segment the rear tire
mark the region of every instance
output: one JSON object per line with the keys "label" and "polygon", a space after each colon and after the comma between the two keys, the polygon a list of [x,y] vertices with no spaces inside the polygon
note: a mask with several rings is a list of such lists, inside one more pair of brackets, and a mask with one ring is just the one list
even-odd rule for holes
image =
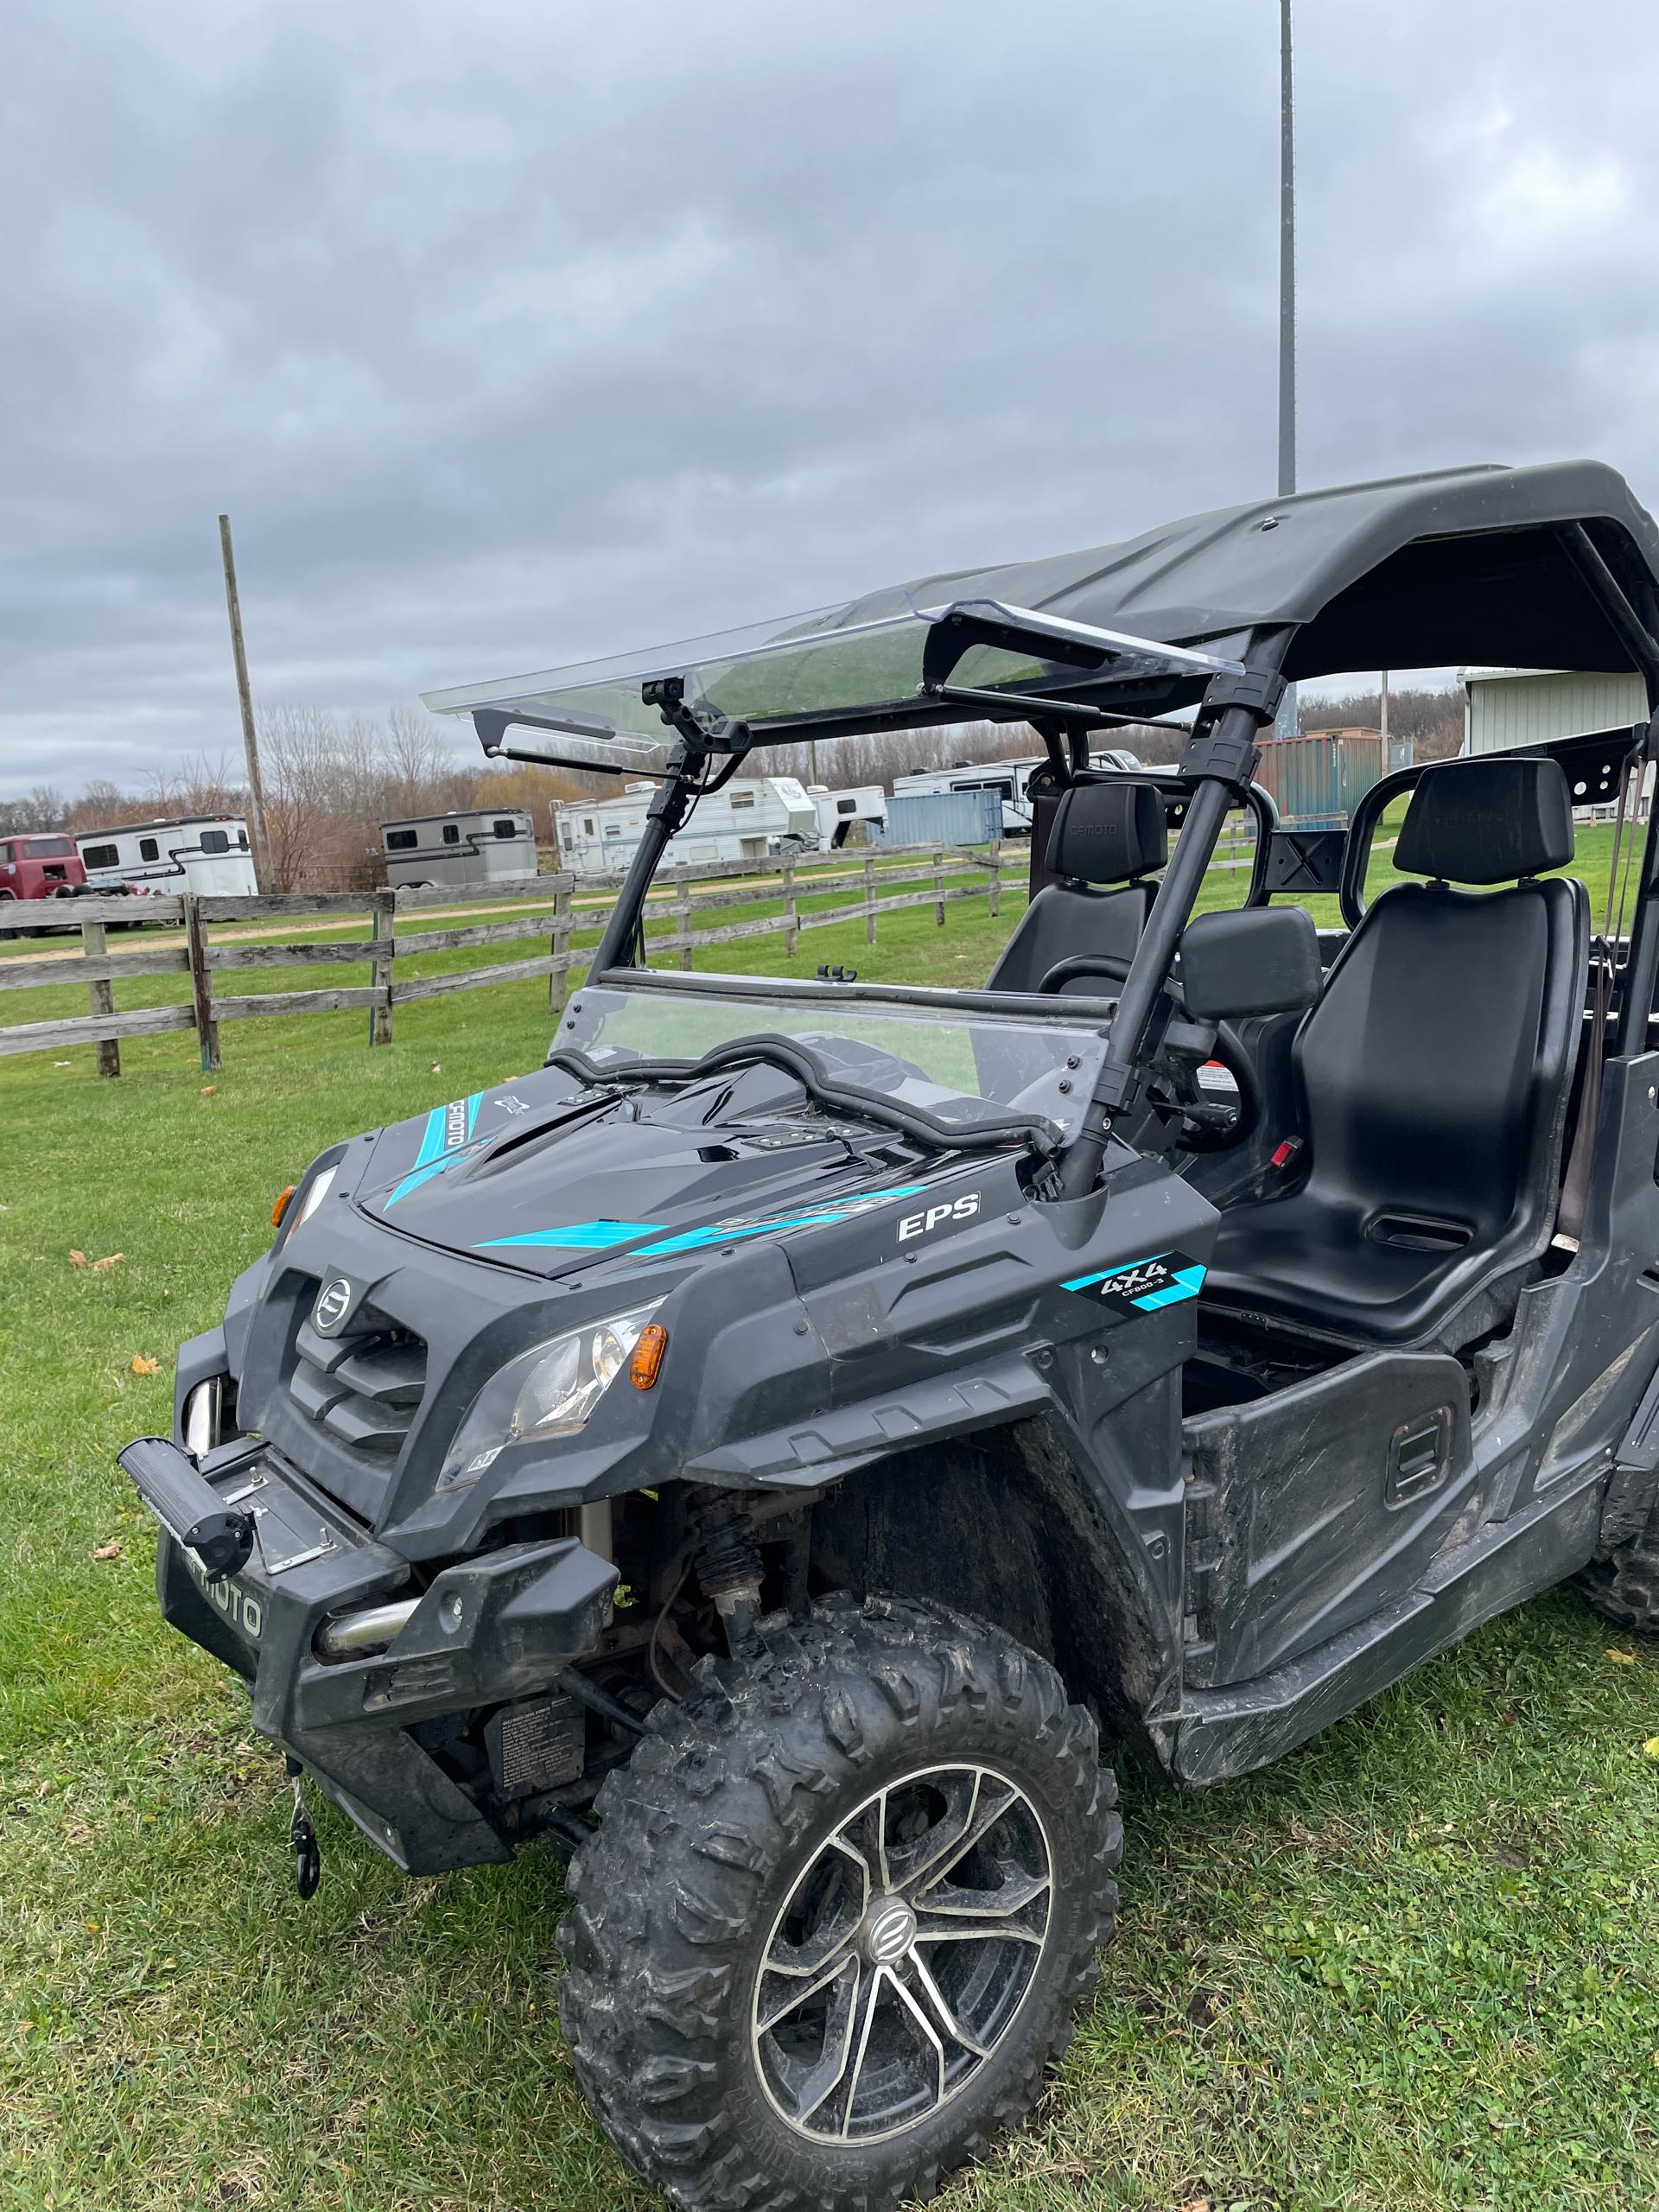
{"label": "rear tire", "polygon": [[922,2196],[1030,2108],[1098,1975],[1097,1953],[1113,1932],[1122,1834],[1113,1776],[1099,1766],[1096,1728],[1048,1665],[999,1630],[930,1604],[825,1600],[800,1624],[773,1617],[735,1661],[705,1660],[684,1702],[658,1707],[628,1769],[608,1777],[596,1801],[604,1824],[569,1870],[576,1905],[558,1934],[568,1964],[559,2007],[582,2088],[623,2156],[685,2212],[879,2212]]}
{"label": "rear tire", "polygon": [[1643,1529],[1594,1560],[1573,1578],[1573,1583],[1597,1612],[1621,1628],[1648,1634],[1659,1634],[1659,1500],[1656,1502]]}

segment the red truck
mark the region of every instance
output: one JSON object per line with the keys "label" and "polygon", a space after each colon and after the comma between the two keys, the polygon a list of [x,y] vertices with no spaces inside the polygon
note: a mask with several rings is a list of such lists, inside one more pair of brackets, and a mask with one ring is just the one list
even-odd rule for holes
{"label": "red truck", "polygon": [[66,836],[49,834],[19,834],[0,838],[0,936],[13,934],[3,927],[3,911],[7,902],[73,895],[86,886],[86,871],[73,840]]}

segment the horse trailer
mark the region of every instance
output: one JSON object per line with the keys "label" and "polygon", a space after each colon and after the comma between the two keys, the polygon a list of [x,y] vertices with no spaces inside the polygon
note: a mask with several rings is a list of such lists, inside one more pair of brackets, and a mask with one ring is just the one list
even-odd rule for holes
{"label": "horse trailer", "polygon": [[844,846],[855,824],[863,823],[868,836],[879,836],[887,817],[888,801],[884,787],[875,785],[836,790],[817,785],[808,787],[817,817],[819,849],[829,852]]}
{"label": "horse trailer", "polygon": [[394,889],[430,886],[478,887],[534,877],[539,870],[532,816],[522,809],[455,810],[442,814],[388,821],[381,824],[387,884]]}
{"label": "horse trailer", "polygon": [[258,887],[247,823],[241,817],[201,816],[160,819],[77,833],[75,839],[89,892],[228,896],[257,895]]}

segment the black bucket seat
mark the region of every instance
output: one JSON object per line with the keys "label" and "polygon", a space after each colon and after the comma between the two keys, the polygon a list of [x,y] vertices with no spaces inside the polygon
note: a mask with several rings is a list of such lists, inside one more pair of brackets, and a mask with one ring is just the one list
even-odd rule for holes
{"label": "black bucket seat", "polygon": [[[1063,793],[1052,820],[1046,856],[1046,870],[1064,880],[1046,886],[1033,896],[988,980],[988,989],[1032,993],[1058,963],[1081,956],[1133,957],[1158,887],[1148,878],[1168,860],[1167,827],[1163,798],[1154,787],[1119,779],[1074,784]],[[1061,987],[1075,995],[1113,995],[1113,984],[1084,975]]]}
{"label": "black bucket seat", "polygon": [[[1228,1307],[1363,1344],[1465,1344],[1501,1319],[1505,1296],[1550,1241],[1557,1205],[1563,1133],[1586,987],[1588,918],[1585,888],[1573,880],[1532,880],[1573,857],[1570,793],[1560,767],[1548,760],[1492,760],[1439,763],[1414,787],[1393,857],[1395,869],[1433,880],[1388,889],[1363,916],[1294,1039],[1291,1057],[1307,1169],[1298,1188],[1226,1211],[1204,1295]],[[1473,893],[1452,886],[1510,886]]]}

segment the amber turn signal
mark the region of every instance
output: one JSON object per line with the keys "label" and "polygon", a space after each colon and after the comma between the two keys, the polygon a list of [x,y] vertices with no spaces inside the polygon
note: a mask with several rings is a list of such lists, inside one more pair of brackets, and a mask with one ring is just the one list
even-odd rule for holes
{"label": "amber turn signal", "polygon": [[273,1206],[270,1217],[273,1227],[280,1225],[297,1188],[296,1185],[290,1184],[283,1188],[277,1197]]}
{"label": "amber turn signal", "polygon": [[634,1388],[648,1391],[656,1384],[668,1343],[667,1331],[661,1324],[652,1323],[642,1331],[629,1360],[629,1377]]}

